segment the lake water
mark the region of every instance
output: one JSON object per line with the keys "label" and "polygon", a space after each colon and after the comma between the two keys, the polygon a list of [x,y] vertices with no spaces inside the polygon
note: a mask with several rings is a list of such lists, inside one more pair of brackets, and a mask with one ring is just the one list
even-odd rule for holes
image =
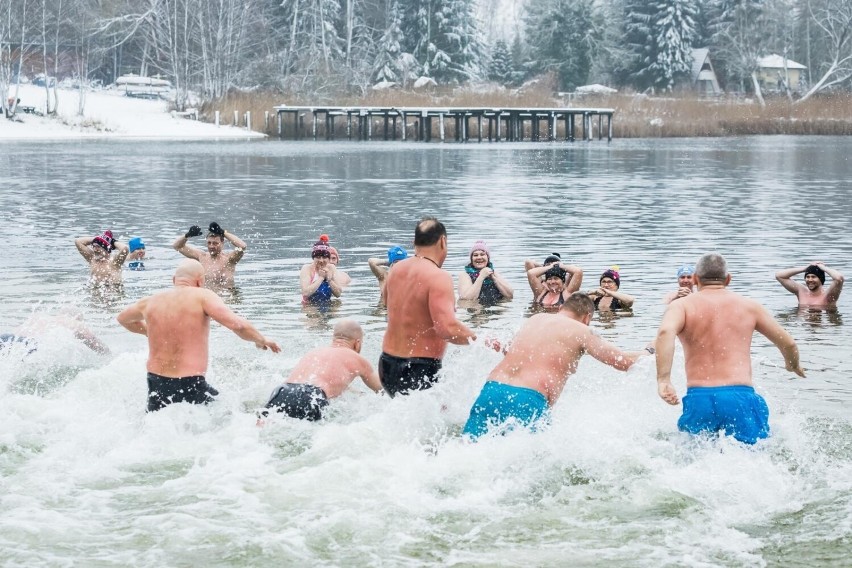
{"label": "lake water", "polygon": [[[852,138],[759,137],[738,139],[626,141],[561,144],[220,143],[118,142],[0,144],[0,333],[10,331],[31,316],[76,306],[113,353],[98,357],[59,331],[28,356],[10,348],[0,353],[0,561],[4,565],[95,566],[307,566],[848,566],[852,555],[852,447],[849,289],[834,313],[796,311],[796,300],[773,279],[775,270],[821,260],[849,275],[852,252]],[[430,391],[390,400],[355,384],[318,424],[279,418],[258,429],[253,414],[306,350],[330,341],[330,328],[341,316],[357,318],[367,331],[363,354],[376,362],[386,321],[366,259],[398,243],[410,248],[415,222],[430,213],[447,223],[450,253],[444,268],[459,272],[475,239],[488,240],[494,264],[516,288],[515,301],[486,311],[459,307],[458,316],[484,334],[508,339],[529,314],[531,298],[522,261],[556,252],[585,269],[584,290],[610,265],[620,265],[622,289],[637,297],[633,314],[593,320],[599,334],[630,350],[653,338],[678,266],[712,249],[727,255],[734,291],[761,300],[799,343],[808,379],[792,379],[776,349],[759,336],[753,346],[755,383],[770,405],[773,437],[755,447],[690,439],[675,430],[679,411],[657,398],[653,362],[647,357],[625,374],[585,359],[554,409],[552,428],[534,435],[520,432],[468,446],[457,437],[472,402],[499,356],[480,345],[449,348],[440,385]],[[168,285],[179,256],[169,245],[190,226],[215,220],[248,242],[249,248],[237,271],[238,293],[228,301],[283,347],[281,355],[260,351],[218,326],[212,330],[209,381],[223,393],[209,408],[178,405],[146,415],[145,339],[120,329],[114,317],[126,304]],[[103,298],[86,287],[88,271],[72,240],[108,228],[123,236],[143,236],[148,246],[147,272],[125,272],[123,296]],[[354,283],[326,314],[302,310],[297,273],[319,233],[328,233]],[[682,394],[685,382],[681,354],[676,355],[674,381]]]}

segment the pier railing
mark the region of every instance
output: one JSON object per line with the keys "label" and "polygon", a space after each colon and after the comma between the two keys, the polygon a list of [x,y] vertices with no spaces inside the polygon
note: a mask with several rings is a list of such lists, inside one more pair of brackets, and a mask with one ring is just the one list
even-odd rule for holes
{"label": "pier railing", "polygon": [[612,140],[614,109],[598,108],[544,108],[366,107],[296,106],[281,105],[273,108],[277,114],[277,131],[280,138],[299,139],[307,138],[333,140],[339,135],[351,140],[413,140],[423,142],[451,139],[459,142],[476,141],[515,141],[592,140],[596,133],[598,139]]}

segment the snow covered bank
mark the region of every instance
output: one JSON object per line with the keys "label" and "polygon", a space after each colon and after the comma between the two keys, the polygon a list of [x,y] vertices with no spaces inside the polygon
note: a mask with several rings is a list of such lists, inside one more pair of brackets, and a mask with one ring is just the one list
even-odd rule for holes
{"label": "snow covered bank", "polygon": [[[115,90],[91,91],[86,93],[84,116],[77,116],[79,91],[59,88],[58,116],[49,117],[24,113],[21,107],[34,107],[37,112],[44,114],[46,97],[44,88],[30,85],[21,85],[17,95],[20,100],[17,114],[13,120],[0,119],[0,140],[106,138],[156,138],[171,139],[260,138],[266,135],[241,128],[214,125],[174,115],[168,111],[168,103],[161,100],[150,100],[127,97]],[[11,86],[9,96],[15,95],[15,87]]]}

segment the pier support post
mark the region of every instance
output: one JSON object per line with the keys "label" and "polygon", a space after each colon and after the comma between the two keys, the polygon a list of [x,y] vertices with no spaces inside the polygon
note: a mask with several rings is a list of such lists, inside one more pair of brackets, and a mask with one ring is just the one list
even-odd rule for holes
{"label": "pier support post", "polygon": [[216,110],[218,111],[215,111],[215,126],[218,127],[220,126],[220,111]]}
{"label": "pier support post", "polygon": [[444,114],[440,112],[439,117],[439,133],[441,142],[445,142],[445,133],[444,118]]}

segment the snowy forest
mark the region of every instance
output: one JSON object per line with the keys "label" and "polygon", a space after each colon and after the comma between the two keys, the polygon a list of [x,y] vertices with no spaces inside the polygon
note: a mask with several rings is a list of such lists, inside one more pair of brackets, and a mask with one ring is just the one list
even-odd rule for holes
{"label": "snowy forest", "polygon": [[638,91],[670,92],[689,84],[693,48],[708,47],[722,88],[729,92],[752,92],[757,58],[775,53],[806,65],[803,99],[825,89],[849,89],[852,75],[852,0],[0,0],[0,89],[6,90],[22,76],[44,75],[47,81],[69,79],[77,84],[110,83],[122,74],[157,75],[172,81],[180,108],[191,91],[203,99],[214,99],[234,89],[311,93],[327,97],[339,93],[365,93],[376,84],[407,86],[424,77],[442,86],[487,81],[510,87],[549,72],[562,92],[591,83]]}

